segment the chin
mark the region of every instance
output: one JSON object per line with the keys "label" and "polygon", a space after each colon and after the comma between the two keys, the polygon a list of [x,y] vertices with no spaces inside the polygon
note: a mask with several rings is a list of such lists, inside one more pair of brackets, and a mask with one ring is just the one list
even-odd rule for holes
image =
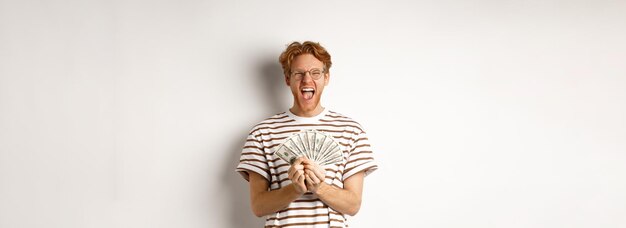
{"label": "chin", "polygon": [[299,103],[298,103],[301,109],[301,110],[306,111],[311,111],[315,109],[318,105],[319,103],[319,99],[315,99],[315,98],[309,101],[302,99],[301,99]]}

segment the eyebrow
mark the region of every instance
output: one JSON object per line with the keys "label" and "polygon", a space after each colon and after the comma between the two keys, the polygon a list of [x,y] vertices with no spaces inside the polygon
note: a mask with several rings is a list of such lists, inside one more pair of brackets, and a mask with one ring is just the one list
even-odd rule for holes
{"label": "eyebrow", "polygon": [[[320,68],[311,68],[310,70],[307,71],[317,70],[323,70],[324,68],[322,67]],[[296,71],[303,72],[308,70],[306,70],[298,69],[295,69],[291,70],[292,72]]]}

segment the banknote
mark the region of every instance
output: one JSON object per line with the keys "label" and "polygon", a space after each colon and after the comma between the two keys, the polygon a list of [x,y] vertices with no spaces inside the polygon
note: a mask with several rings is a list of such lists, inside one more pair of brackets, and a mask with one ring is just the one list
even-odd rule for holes
{"label": "banknote", "polygon": [[297,159],[297,155],[292,152],[286,145],[283,144],[278,147],[278,148],[275,152],[276,156],[289,163],[290,164],[292,164],[295,159]]}
{"label": "banknote", "polygon": [[329,134],[316,130],[309,129],[301,131],[290,136],[280,145],[278,147],[275,152],[279,158],[291,164],[299,157],[305,157],[321,165],[335,164],[343,161],[343,153],[342,146]]}

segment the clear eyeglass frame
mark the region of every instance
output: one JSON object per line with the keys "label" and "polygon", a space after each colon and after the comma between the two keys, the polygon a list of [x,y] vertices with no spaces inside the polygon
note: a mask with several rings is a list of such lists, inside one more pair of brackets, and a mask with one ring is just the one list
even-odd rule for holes
{"label": "clear eyeglass frame", "polygon": [[315,68],[308,71],[295,71],[290,73],[290,77],[298,81],[302,80],[306,75],[308,73],[314,81],[320,79],[325,72],[325,70]]}

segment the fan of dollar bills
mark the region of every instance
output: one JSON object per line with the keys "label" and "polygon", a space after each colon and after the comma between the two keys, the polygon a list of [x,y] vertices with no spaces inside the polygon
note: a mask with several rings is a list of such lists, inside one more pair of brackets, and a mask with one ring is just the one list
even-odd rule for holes
{"label": "fan of dollar bills", "polygon": [[292,135],[283,143],[279,145],[275,153],[279,157],[283,160],[291,164],[298,158],[303,156],[313,161],[322,166],[341,162],[343,158],[342,151],[338,142],[331,136],[325,133],[315,130],[305,130]]}

